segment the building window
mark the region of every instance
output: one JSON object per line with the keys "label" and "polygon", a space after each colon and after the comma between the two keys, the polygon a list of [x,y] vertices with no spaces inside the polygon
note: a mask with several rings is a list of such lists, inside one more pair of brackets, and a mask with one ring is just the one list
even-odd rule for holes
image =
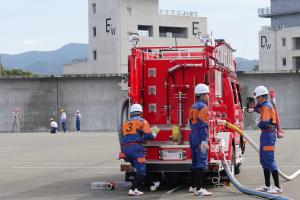
{"label": "building window", "polygon": [[93,52],[93,59],[96,60],[97,60],[97,51],[95,49]]}
{"label": "building window", "polygon": [[97,34],[97,30],[96,27],[93,27],[93,35],[95,38]]}
{"label": "building window", "polygon": [[96,8],[96,3],[94,3],[93,2],[92,7],[93,14],[96,14],[97,9]]}
{"label": "building window", "polygon": [[286,45],[286,38],[282,38],[282,46],[285,47]]}
{"label": "building window", "polygon": [[293,66],[294,70],[300,70],[300,57],[293,57],[293,64],[294,68]]}
{"label": "building window", "polygon": [[153,26],[145,25],[138,25],[138,34],[142,37],[153,37]]}
{"label": "building window", "polygon": [[296,50],[300,50],[300,37],[295,37],[297,38],[293,38],[293,49]]}
{"label": "building window", "polygon": [[287,62],[286,58],[282,58],[282,65],[285,67],[287,63]]}
{"label": "building window", "polygon": [[160,26],[159,29],[159,33],[160,37],[175,38],[188,38],[188,28],[178,27],[170,27]]}

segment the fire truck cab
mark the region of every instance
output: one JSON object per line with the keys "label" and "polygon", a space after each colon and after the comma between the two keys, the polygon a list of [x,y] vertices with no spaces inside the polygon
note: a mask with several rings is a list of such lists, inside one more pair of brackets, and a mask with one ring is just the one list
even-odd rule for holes
{"label": "fire truck cab", "polygon": [[[200,83],[206,84],[210,87],[209,112],[209,163],[208,168],[205,174],[205,184],[210,185],[217,184],[221,182],[229,182],[221,164],[219,151],[219,147],[223,146],[227,160],[230,164],[233,173],[239,174],[241,169],[241,164],[244,159],[243,155],[245,148],[245,143],[242,136],[217,124],[217,120],[225,120],[243,129],[244,123],[240,85],[237,79],[236,68],[236,64],[233,55],[234,50],[223,40],[215,40],[214,45],[196,46],[158,47],[134,47],[128,61],[128,87],[129,85],[128,97],[123,104],[120,117],[119,130],[119,138],[121,141],[122,133],[121,123],[129,116],[128,110],[129,106],[134,103],[138,103],[142,105],[144,111],[143,116],[154,129],[159,130],[157,137],[152,141],[148,141],[143,144],[145,149],[147,174],[167,183],[168,184],[174,184],[183,179],[188,179],[190,175],[191,161],[191,155],[189,143],[189,138],[190,130],[188,122],[189,109],[195,101],[194,90],[195,86]],[[130,163],[125,162],[121,164],[121,171],[125,171],[125,177],[126,181],[132,181],[135,173]]]}

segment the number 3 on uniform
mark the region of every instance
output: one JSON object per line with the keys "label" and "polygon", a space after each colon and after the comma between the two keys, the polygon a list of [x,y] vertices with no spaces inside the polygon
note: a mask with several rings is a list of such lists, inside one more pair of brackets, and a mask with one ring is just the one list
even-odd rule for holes
{"label": "number 3 on uniform", "polygon": [[131,132],[133,128],[133,123],[132,122],[125,124],[127,125],[126,128],[126,132]]}
{"label": "number 3 on uniform", "polygon": [[126,122],[123,126],[123,133],[124,135],[131,134],[135,134],[136,132],[136,123],[134,122]]}

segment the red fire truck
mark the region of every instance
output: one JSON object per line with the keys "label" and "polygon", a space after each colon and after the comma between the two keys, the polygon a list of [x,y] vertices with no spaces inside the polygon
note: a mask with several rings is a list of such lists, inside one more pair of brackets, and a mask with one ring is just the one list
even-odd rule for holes
{"label": "red fire truck", "polygon": [[[122,123],[128,116],[128,107],[134,103],[138,103],[142,105],[144,110],[143,116],[149,123],[153,127],[159,131],[155,140],[144,143],[146,159],[147,173],[156,178],[164,181],[168,184],[176,184],[180,180],[189,178],[191,163],[191,154],[189,146],[189,139],[190,129],[188,123],[188,118],[189,110],[195,101],[194,89],[197,84],[202,83],[208,84],[210,89],[209,112],[209,164],[205,180],[206,184],[210,185],[228,181],[226,174],[223,170],[219,155],[219,149],[220,145],[224,147],[226,158],[231,166],[232,170],[235,174],[239,174],[245,148],[245,142],[241,136],[217,124],[217,119],[225,120],[237,126],[242,129],[244,124],[240,85],[237,79],[236,68],[236,64],[233,55],[234,50],[223,40],[215,40],[214,45],[196,46],[154,47],[134,47],[129,58],[128,84],[129,88],[128,97],[123,103],[120,121]],[[126,181],[131,181],[134,177],[134,171],[128,162],[121,163],[121,170],[125,172],[125,177]],[[119,138],[122,138],[121,125],[119,128]]]}

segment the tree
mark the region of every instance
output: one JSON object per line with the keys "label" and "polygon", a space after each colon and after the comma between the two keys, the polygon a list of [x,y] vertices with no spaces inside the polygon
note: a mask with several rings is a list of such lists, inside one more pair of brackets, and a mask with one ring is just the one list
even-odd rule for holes
{"label": "tree", "polygon": [[32,76],[33,74],[31,72],[27,71],[23,71],[22,69],[18,69],[12,68],[11,70],[7,69],[6,70],[2,64],[0,64],[0,75],[3,76]]}
{"label": "tree", "polygon": [[252,71],[259,71],[259,65],[255,65],[253,69],[252,67]]}

